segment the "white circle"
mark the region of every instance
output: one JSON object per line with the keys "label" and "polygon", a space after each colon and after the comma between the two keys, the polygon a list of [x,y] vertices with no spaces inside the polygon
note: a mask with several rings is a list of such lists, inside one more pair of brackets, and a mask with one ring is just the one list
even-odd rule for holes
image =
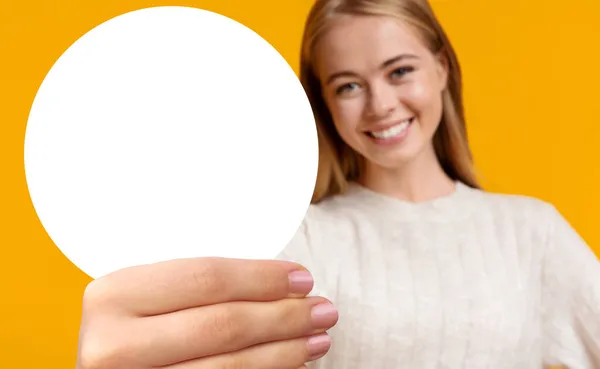
{"label": "white circle", "polygon": [[285,247],[299,227],[310,202],[317,174],[318,146],[314,117],[308,99],[293,69],[271,45],[250,29],[222,15],[190,7],[155,7],[130,12],[107,21],[77,40],[57,61],[44,80],[35,98],[28,121],[25,143],[25,171],[31,199],[42,224],[57,247],[82,271],[95,278],[125,267],[187,257],[217,256],[253,259],[274,258]]}

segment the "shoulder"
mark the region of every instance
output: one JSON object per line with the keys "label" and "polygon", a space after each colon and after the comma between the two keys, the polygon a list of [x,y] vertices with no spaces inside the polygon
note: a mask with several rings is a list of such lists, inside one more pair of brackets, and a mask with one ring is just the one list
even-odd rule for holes
{"label": "shoulder", "polygon": [[300,230],[314,243],[330,243],[344,238],[344,234],[353,233],[353,230],[368,218],[368,213],[365,209],[362,203],[353,196],[346,194],[329,197],[318,204],[311,204],[308,208]]}
{"label": "shoulder", "polygon": [[473,190],[474,196],[478,198],[472,218],[479,226],[494,229],[496,237],[502,238],[509,237],[515,240],[523,247],[527,246],[543,253],[547,252],[557,238],[565,234],[576,234],[575,230],[555,205],[548,201],[534,196],[489,192],[477,190]]}
{"label": "shoulder", "polygon": [[330,197],[316,204],[309,205],[303,220],[295,234],[280,256],[280,257],[309,263],[311,258],[326,259],[335,253],[336,245],[349,243],[362,221],[368,218],[368,214],[362,209],[361,200],[357,201],[356,197],[348,194],[342,194]]}
{"label": "shoulder", "polygon": [[552,203],[533,196],[517,194],[513,194],[493,192],[474,189],[469,189],[474,204],[473,209],[475,216],[486,214],[486,213],[495,218],[501,218],[512,219],[517,222],[529,224],[537,224],[542,225],[552,221],[557,213],[557,209]]}
{"label": "shoulder", "polygon": [[305,219],[308,224],[306,225],[313,225],[317,223],[323,223],[327,224],[333,222],[337,223],[342,219],[352,215],[356,216],[362,213],[360,200],[355,197],[348,194],[339,194],[326,199],[316,204],[311,204],[308,208]]}
{"label": "shoulder", "polygon": [[[422,223],[430,223],[424,227],[432,230],[448,232],[452,234],[459,233],[480,243],[487,244],[502,244],[504,249],[527,248],[538,253],[545,249],[549,238],[549,231],[556,220],[556,210],[552,204],[537,197],[518,194],[501,193],[488,190],[476,189],[458,182],[456,193],[447,199],[436,203],[431,207],[431,211],[424,212],[425,216],[418,220]],[[444,215],[442,228],[437,227],[435,223],[428,220],[436,218],[441,211]]]}

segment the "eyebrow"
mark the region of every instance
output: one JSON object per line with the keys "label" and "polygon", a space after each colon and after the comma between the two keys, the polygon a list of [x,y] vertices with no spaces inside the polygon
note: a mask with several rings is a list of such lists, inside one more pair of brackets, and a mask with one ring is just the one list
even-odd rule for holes
{"label": "eyebrow", "polygon": [[[383,69],[402,60],[409,59],[418,59],[417,55],[409,54],[402,54],[395,57],[389,59],[382,63],[379,68]],[[328,77],[326,84],[330,84],[336,79],[342,77],[352,77],[357,75],[350,71],[341,71],[333,74]]]}

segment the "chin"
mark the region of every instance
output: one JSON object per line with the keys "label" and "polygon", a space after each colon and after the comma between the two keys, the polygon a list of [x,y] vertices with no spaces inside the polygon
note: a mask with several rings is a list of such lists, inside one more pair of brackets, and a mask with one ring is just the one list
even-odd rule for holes
{"label": "chin", "polygon": [[415,140],[411,140],[411,142],[405,142],[401,145],[394,147],[374,147],[371,145],[364,145],[361,153],[368,163],[376,164],[376,166],[388,169],[398,169],[404,167],[409,164],[418,161],[423,155],[428,143]]}
{"label": "chin", "polygon": [[393,170],[399,169],[406,166],[411,163],[417,161],[418,157],[418,153],[408,152],[403,152],[399,153],[391,153],[384,155],[363,155],[366,159],[368,164],[377,166],[384,169]]}

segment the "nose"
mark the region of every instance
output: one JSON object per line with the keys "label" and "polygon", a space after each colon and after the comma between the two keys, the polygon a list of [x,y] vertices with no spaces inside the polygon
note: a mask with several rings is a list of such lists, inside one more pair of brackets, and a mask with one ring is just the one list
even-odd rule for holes
{"label": "nose", "polygon": [[380,83],[380,84],[371,86],[369,90],[369,99],[367,109],[367,116],[377,119],[387,117],[390,113],[394,111],[398,104],[398,97],[395,89],[390,85],[386,83]]}

